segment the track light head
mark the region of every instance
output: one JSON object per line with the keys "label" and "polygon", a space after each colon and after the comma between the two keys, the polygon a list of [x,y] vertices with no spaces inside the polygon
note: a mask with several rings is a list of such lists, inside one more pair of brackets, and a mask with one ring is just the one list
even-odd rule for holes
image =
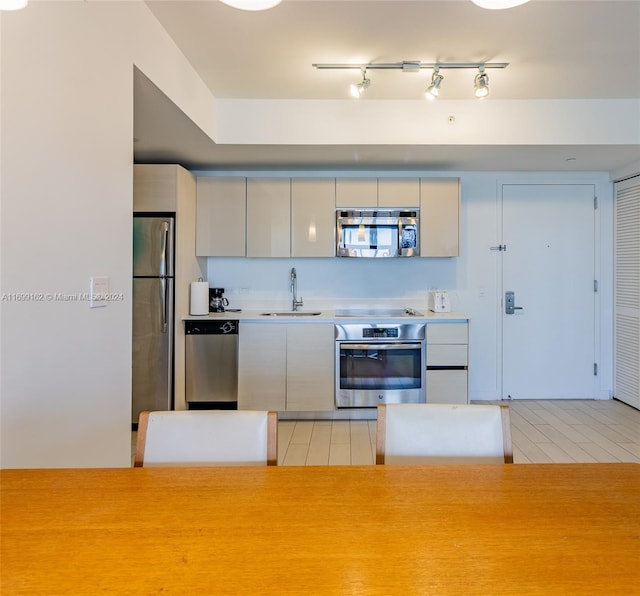
{"label": "track light head", "polygon": [[371,83],[370,79],[366,78],[366,68],[362,68],[362,82],[355,84],[350,85],[350,93],[353,98],[359,99],[364,91],[369,87]]}
{"label": "track light head", "polygon": [[444,77],[439,74],[439,68],[435,66],[432,76],[430,84],[425,92],[425,97],[430,100],[434,100],[438,97],[440,85]]}
{"label": "track light head", "polygon": [[489,89],[488,84],[489,80],[488,75],[484,72],[484,68],[480,67],[477,74],[474,79],[475,96],[480,99],[486,98],[489,94]]}

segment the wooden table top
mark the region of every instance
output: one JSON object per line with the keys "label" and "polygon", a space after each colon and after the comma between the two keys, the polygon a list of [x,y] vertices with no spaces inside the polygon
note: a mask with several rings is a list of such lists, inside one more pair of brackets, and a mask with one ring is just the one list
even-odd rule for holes
{"label": "wooden table top", "polygon": [[395,466],[21,470],[1,470],[1,594],[228,594],[383,595],[454,594],[598,594],[640,594],[640,464],[548,464],[532,465]]}

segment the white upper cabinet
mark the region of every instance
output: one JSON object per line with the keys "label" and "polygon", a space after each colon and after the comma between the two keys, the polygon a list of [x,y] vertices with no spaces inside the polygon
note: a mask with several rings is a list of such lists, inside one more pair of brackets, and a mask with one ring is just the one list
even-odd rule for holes
{"label": "white upper cabinet", "polygon": [[460,201],[460,186],[458,178],[421,178],[420,183],[420,249],[422,257],[454,257],[459,255],[459,223]]}
{"label": "white upper cabinet", "polygon": [[377,206],[377,178],[336,178],[336,207],[344,208],[357,207],[368,207]]}
{"label": "white upper cabinet", "polygon": [[420,183],[418,178],[337,178],[336,183],[336,207],[340,208],[363,207],[411,207],[418,208],[420,204]]}
{"label": "white upper cabinet", "polygon": [[420,208],[420,252],[422,257],[453,257],[459,255],[459,232],[460,186],[457,178],[280,178],[198,177],[197,183],[196,256],[296,257],[331,257],[335,255],[335,209],[378,207],[383,208]]}
{"label": "white upper cabinet", "polygon": [[242,177],[197,177],[196,254],[200,256],[246,256],[246,179]]}
{"label": "white upper cabinet", "polygon": [[247,185],[247,257],[291,257],[291,180],[287,178],[248,178]]}
{"label": "white upper cabinet", "polygon": [[329,257],[334,256],[335,252],[334,240],[335,236],[335,178],[318,178],[312,179],[292,178],[291,183],[291,257]]}
{"label": "white upper cabinet", "polygon": [[420,204],[420,184],[418,178],[378,178],[378,207],[412,207],[417,208]]}

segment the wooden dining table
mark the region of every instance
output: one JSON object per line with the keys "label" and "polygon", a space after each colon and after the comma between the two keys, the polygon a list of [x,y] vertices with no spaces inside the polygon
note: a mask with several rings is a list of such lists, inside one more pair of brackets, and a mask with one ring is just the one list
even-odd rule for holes
{"label": "wooden dining table", "polygon": [[1,470],[1,593],[6,596],[17,594],[136,594],[233,595],[287,594],[324,595],[559,594],[628,596],[640,593],[640,464],[531,464],[519,465],[241,467]]}

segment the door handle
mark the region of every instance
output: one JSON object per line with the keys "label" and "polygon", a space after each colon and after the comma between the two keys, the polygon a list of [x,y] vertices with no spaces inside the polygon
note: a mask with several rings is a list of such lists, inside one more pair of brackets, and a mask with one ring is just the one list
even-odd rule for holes
{"label": "door handle", "polygon": [[165,276],[160,278],[161,308],[161,318],[160,323],[163,334],[167,333],[168,323],[168,311],[169,303],[167,294],[169,289],[168,280]]}
{"label": "door handle", "polygon": [[523,307],[515,306],[515,292],[511,291],[505,291],[505,314],[510,315],[514,314],[516,310],[523,310]]}

